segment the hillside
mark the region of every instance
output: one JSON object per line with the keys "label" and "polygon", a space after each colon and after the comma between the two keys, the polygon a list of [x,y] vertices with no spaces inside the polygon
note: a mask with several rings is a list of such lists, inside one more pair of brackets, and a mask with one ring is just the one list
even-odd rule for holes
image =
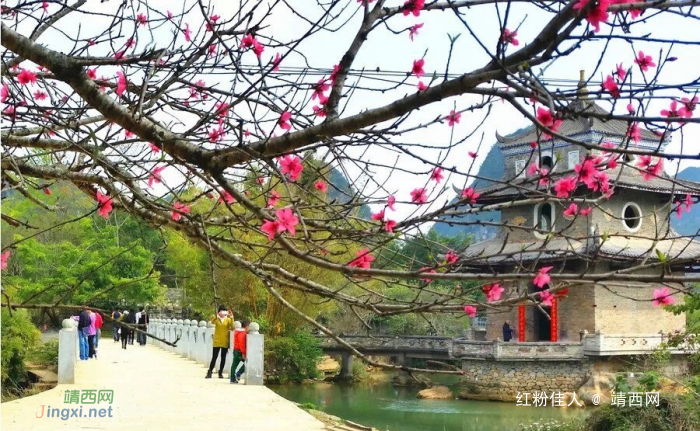
{"label": "hillside", "polygon": [[[329,201],[336,201],[342,203],[348,202],[355,196],[356,192],[347,179],[340,170],[333,166],[330,171],[329,180],[330,186],[328,189],[328,197]],[[359,209],[357,215],[359,217],[367,220],[371,218],[371,209],[365,203]]]}
{"label": "hillside", "polygon": [[[700,228],[700,205],[697,204],[691,207],[691,211],[688,213],[683,213],[680,219],[672,217],[671,225],[675,231],[682,235],[692,235],[696,234]],[[688,181],[700,182],[700,167],[689,167],[679,172],[678,177],[680,179]]]}
{"label": "hillside", "polygon": [[[466,234],[471,236],[474,241],[479,241],[493,237],[497,232],[497,226],[451,224],[451,220],[462,223],[472,223],[476,221],[486,221],[499,223],[501,219],[500,211],[492,211],[476,214],[471,214],[461,217],[448,217],[444,218],[445,222],[438,222],[430,229],[441,236],[453,237],[459,234]],[[499,179],[502,175],[502,170],[505,160],[500,150],[497,145],[493,145],[486,157],[479,170],[477,176],[483,178]],[[483,179],[476,179],[470,186],[481,188],[487,186],[490,182]]]}

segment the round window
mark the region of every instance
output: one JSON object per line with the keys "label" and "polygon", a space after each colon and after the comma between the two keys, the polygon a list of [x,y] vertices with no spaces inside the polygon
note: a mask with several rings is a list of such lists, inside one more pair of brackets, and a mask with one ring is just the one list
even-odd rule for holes
{"label": "round window", "polygon": [[642,215],[640,207],[634,203],[628,203],[623,207],[622,214],[622,219],[623,227],[629,231],[634,232],[638,231],[641,226],[642,222]]}

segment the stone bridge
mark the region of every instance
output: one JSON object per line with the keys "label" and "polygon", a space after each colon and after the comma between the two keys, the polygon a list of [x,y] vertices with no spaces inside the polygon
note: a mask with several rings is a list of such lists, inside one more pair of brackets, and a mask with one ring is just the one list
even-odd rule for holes
{"label": "stone bridge", "polygon": [[[178,431],[227,429],[265,431],[329,431],[328,427],[302,409],[260,384],[254,384],[259,371],[247,375],[246,384],[230,384],[228,378],[204,379],[211,352],[211,337],[213,329],[208,323],[166,319],[152,319],[147,332],[161,336],[168,341],[179,339],[176,348],[149,338],[145,346],[128,345],[126,350],[106,335],[99,340],[97,360],[77,361],[77,330],[68,318],[59,334],[59,384],[53,389],[2,404],[0,427],[4,430],[54,431],[59,429],[74,430],[161,430]],[[101,392],[110,395],[109,399],[96,398]],[[262,334],[248,334],[258,338]]]}
{"label": "stone bridge", "polygon": [[[394,357],[397,364],[409,366],[412,358],[420,359],[445,360],[459,361],[462,369],[477,382],[484,382],[483,375],[497,375],[510,373],[519,368],[530,370],[527,375],[536,375],[553,374],[545,369],[562,371],[553,377],[569,383],[568,370],[579,369],[578,376],[585,376],[587,363],[597,361],[602,357],[626,356],[651,353],[661,345],[664,337],[658,334],[651,334],[634,336],[596,333],[592,334],[583,333],[579,342],[525,342],[479,341],[459,338],[428,336],[345,335],[340,337],[362,353],[369,355]],[[341,378],[349,378],[352,374],[352,354],[330,337],[319,337],[323,351],[331,355],[338,355],[342,357]],[[675,349],[671,354],[687,354],[687,350]],[[569,382],[575,385],[581,379],[577,378]],[[404,380],[406,373],[400,373],[399,380]],[[499,377],[492,384],[500,383]]]}
{"label": "stone bridge", "polygon": [[[347,342],[363,354],[377,356],[393,356],[398,364],[409,366],[412,358],[422,359],[447,360],[451,358],[450,350],[453,342],[452,337],[426,336],[400,336],[345,335],[340,338]],[[332,337],[319,337],[323,351],[331,355],[341,355],[341,368],[340,377],[345,379],[352,377],[352,363],[353,355],[343,346],[337,343]],[[400,373],[400,381],[405,377],[405,373]]]}

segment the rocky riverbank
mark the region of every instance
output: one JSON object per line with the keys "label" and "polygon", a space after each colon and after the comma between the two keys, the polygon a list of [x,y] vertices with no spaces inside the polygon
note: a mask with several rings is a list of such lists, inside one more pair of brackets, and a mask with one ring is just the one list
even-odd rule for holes
{"label": "rocky riverbank", "polygon": [[329,431],[379,431],[378,429],[366,426],[331,415],[319,410],[308,408],[303,405],[298,405],[303,409],[309,412],[314,417],[325,424]]}

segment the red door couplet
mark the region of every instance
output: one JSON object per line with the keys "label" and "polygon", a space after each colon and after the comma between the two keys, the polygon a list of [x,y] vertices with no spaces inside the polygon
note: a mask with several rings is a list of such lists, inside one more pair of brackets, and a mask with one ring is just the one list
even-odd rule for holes
{"label": "red door couplet", "polygon": [[518,307],[518,341],[520,342],[524,342],[525,340],[525,305],[521,303]]}
{"label": "red door couplet", "polygon": [[550,314],[551,319],[550,324],[550,332],[551,336],[550,339],[553,343],[558,341],[558,300],[555,296],[551,301],[552,303]]}

